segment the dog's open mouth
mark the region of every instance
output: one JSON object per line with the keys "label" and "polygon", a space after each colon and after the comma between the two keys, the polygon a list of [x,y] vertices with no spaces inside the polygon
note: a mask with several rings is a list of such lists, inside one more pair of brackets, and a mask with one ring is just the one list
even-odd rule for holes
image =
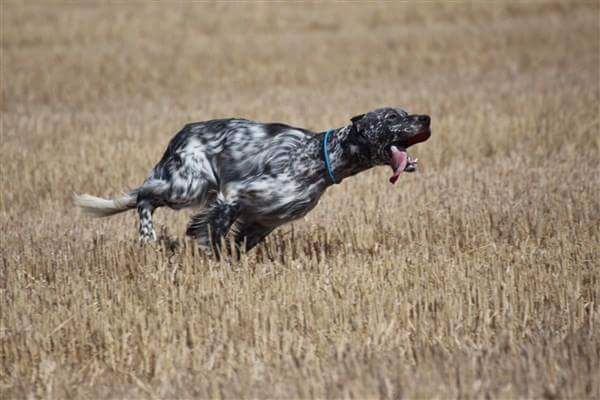
{"label": "dog's open mouth", "polygon": [[416,167],[417,160],[411,159],[408,155],[405,148],[392,145],[390,148],[390,165],[393,171],[393,175],[389,179],[390,183],[395,184],[398,178],[402,172],[409,168],[409,172],[413,172]]}
{"label": "dog's open mouth", "polygon": [[390,158],[390,165],[393,171],[393,175],[389,179],[390,183],[395,184],[401,173],[405,171],[410,172],[416,171],[418,159],[414,159],[409,156],[406,149],[408,147],[426,140],[430,137],[431,133],[429,129],[425,129],[409,139],[400,143],[390,146],[389,152]]}

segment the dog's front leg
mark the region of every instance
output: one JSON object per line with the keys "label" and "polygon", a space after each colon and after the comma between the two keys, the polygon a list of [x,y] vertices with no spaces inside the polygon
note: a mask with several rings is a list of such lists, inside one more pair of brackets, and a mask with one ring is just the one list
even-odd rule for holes
{"label": "dog's front leg", "polygon": [[266,238],[267,235],[272,232],[274,228],[269,226],[264,226],[258,223],[238,222],[236,235],[235,236],[235,242],[237,254],[236,253],[238,260],[242,252],[248,252],[254,247]]}
{"label": "dog's front leg", "polygon": [[218,259],[221,254],[222,239],[227,233],[239,214],[239,207],[236,201],[226,199],[222,194],[219,194],[215,202],[209,205],[208,208],[197,214],[192,217],[187,228],[186,234],[197,239],[200,246],[213,252]]}

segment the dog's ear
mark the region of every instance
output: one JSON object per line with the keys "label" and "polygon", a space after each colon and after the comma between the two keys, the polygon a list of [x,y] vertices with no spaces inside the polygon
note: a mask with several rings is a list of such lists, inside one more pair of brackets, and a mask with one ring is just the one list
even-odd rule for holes
{"label": "dog's ear", "polygon": [[355,116],[351,118],[351,122],[354,124],[355,124],[365,116],[365,114],[362,114]]}

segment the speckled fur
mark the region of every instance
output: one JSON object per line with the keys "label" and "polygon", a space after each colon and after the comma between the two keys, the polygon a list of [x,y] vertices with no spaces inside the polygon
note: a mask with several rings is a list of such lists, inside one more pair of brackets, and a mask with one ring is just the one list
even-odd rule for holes
{"label": "speckled fur", "polygon": [[[333,183],[328,176],[323,159],[323,140],[326,135],[278,123],[262,123],[241,119],[220,119],[186,125],[175,135],[161,159],[141,186],[119,199],[108,200],[85,195],[76,198],[76,202],[86,210],[98,216],[110,215],[136,207],[140,217],[139,235],[142,241],[154,240],[156,236],[152,221],[152,212],[159,207],[166,206],[171,208],[200,207],[201,211],[192,218],[185,233],[197,239],[200,245],[219,254],[222,239],[234,225],[234,241],[238,250],[249,250],[261,241],[276,227],[304,216],[315,207],[324,191]],[[375,166],[389,164],[389,148],[393,143],[406,147],[429,138],[429,116],[409,115],[401,109],[382,108],[354,117],[351,124],[334,130],[330,135],[328,146],[332,167],[338,181]],[[414,171],[415,164],[411,163],[405,170]]]}

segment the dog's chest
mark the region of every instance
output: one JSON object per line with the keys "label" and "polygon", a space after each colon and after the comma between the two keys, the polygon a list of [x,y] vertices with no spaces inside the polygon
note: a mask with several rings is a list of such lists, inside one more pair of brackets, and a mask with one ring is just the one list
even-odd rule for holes
{"label": "dog's chest", "polygon": [[270,225],[277,225],[303,217],[317,205],[323,191],[315,185],[303,186],[292,180],[293,179],[261,179],[257,180],[248,186],[244,192],[244,201],[246,204],[246,209],[258,219]]}

